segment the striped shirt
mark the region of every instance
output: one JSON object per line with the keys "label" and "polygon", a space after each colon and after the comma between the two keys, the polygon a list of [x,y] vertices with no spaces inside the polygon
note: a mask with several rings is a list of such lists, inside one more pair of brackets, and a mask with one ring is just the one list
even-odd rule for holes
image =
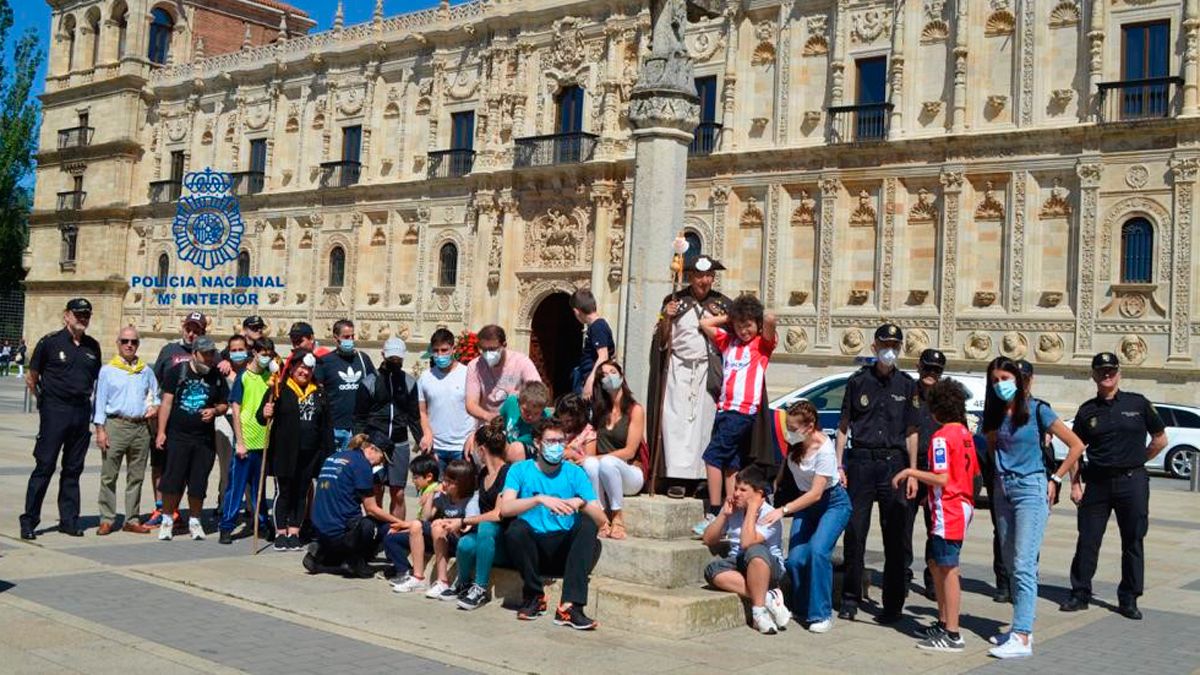
{"label": "striped shirt", "polygon": [[954,423],[942,426],[933,436],[928,451],[931,470],[936,474],[948,474],[947,485],[940,487],[934,486],[928,491],[931,516],[930,534],[951,541],[963,541],[974,510],[973,498],[974,478],[979,471],[973,437],[968,429],[960,424]]}
{"label": "striped shirt", "polygon": [[765,373],[776,343],[764,340],[760,334],[748,342],[743,342],[727,331],[717,328],[713,344],[722,352],[724,380],[717,410],[735,412],[754,416],[762,404],[762,396],[765,385]]}

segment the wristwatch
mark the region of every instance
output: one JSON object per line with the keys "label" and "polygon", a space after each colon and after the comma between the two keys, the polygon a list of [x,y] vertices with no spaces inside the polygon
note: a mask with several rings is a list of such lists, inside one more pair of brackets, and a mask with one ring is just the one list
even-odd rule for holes
{"label": "wristwatch", "polygon": [[1062,477],[1053,473],[1050,475],[1050,479],[1060,486],[1062,485],[1063,479]]}
{"label": "wristwatch", "polygon": [[784,516],[788,516],[788,504],[783,504],[785,505],[781,506],[781,510]]}

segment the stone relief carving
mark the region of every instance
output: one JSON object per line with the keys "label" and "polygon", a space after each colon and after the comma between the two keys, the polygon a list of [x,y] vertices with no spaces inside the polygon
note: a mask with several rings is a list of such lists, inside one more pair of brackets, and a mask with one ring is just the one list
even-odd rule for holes
{"label": "stone relief carving", "polygon": [[797,227],[813,227],[816,223],[816,200],[811,197],[807,190],[801,190],[797,201],[798,205],[793,211],[790,221],[792,226]]}
{"label": "stone relief carving", "polygon": [[892,19],[892,10],[885,8],[874,8],[858,12],[851,17],[851,41],[861,44],[869,44],[880,38],[890,38]]}
{"label": "stone relief carving", "polygon": [[1064,343],[1062,339],[1058,334],[1050,333],[1046,333],[1039,336],[1036,352],[1038,360],[1042,362],[1053,363],[1058,362],[1062,358],[1064,351]]}
{"label": "stone relief carving", "polygon": [[933,223],[937,222],[939,214],[937,208],[934,204],[934,195],[927,189],[923,187],[918,190],[917,201],[909,212],[908,223]]}
{"label": "stone relief carving", "polygon": [[870,291],[867,289],[853,289],[849,291],[848,300],[848,304],[852,306],[861,306],[866,304],[870,296]]}
{"label": "stone relief carving", "polygon": [[739,226],[749,228],[762,227],[765,221],[765,216],[755,197],[751,196],[746,199],[746,204],[739,222]]}
{"label": "stone relief carving", "polygon": [[1155,284],[1112,284],[1112,298],[1100,311],[1100,317],[1107,318],[1119,317],[1127,319],[1139,319],[1149,317],[1158,319],[1167,318],[1167,309],[1160,303],[1155,295]]}
{"label": "stone relief carving", "polygon": [[370,243],[371,246],[384,246],[386,243],[386,235],[382,227],[377,227],[372,236]]}
{"label": "stone relief carving", "polygon": [[829,45],[827,35],[827,17],[823,15],[817,15],[807,18],[807,27],[808,37],[802,49],[802,56],[806,57],[828,55]]}
{"label": "stone relief carving", "polygon": [[1064,89],[1055,89],[1051,91],[1051,105],[1061,110],[1067,106],[1074,97],[1075,89],[1066,88]]}
{"label": "stone relief carving", "polygon": [[865,341],[863,333],[860,329],[855,328],[846,331],[843,335],[840,344],[840,349],[843,354],[852,356],[860,353],[865,346]]}
{"label": "stone relief carving", "polygon": [[432,78],[425,78],[419,82],[418,87],[417,99],[414,110],[415,114],[420,115],[424,115],[429,113],[432,107],[432,99],[434,82]]}
{"label": "stone relief carving", "polygon": [[1149,177],[1149,170],[1145,165],[1139,164],[1134,164],[1127,169],[1125,176],[1125,181],[1128,186],[1136,190],[1141,189],[1148,183]]}
{"label": "stone relief carving", "polygon": [[587,226],[586,210],[576,209],[570,213],[566,213],[559,207],[550,207],[546,213],[535,219],[531,225],[525,251],[526,263],[550,268],[573,267],[586,264],[590,261],[590,242],[591,236]]}
{"label": "stone relief carving", "polygon": [[907,329],[905,333],[904,352],[907,357],[919,357],[922,352],[930,346],[930,339],[928,333],[923,329],[919,328]]}
{"label": "stone relief carving", "polygon": [[1021,332],[1012,331],[1004,334],[1001,339],[1000,352],[1005,356],[1011,359],[1018,360],[1024,358],[1028,350],[1028,340]]}
{"label": "stone relief carving", "polygon": [[974,217],[978,220],[1002,220],[1005,214],[1003,205],[996,198],[993,182],[988,180],[985,184],[985,188],[982,199],[976,208]]}
{"label": "stone relief carving", "polygon": [[985,308],[994,305],[997,299],[997,293],[994,291],[987,291],[982,290],[974,292],[973,301],[974,307]]}
{"label": "stone relief carving", "polygon": [[949,34],[949,26],[947,22],[939,18],[927,22],[922,29],[920,39],[921,44],[930,44],[947,41]]}
{"label": "stone relief carving", "polygon": [[274,239],[272,245],[272,250],[286,250],[286,239],[282,233],[278,233]]}
{"label": "stone relief carving", "polygon": [[809,343],[807,333],[805,329],[800,327],[790,327],[785,334],[784,344],[785,348],[788,353],[802,353],[807,350]]}
{"label": "stone relief carving", "polygon": [[993,12],[987,19],[985,25],[985,36],[990,37],[1010,35],[1014,32],[1016,24],[1016,20],[1013,14],[1009,10],[1005,8]]}
{"label": "stone relief carving", "polygon": [[936,117],[941,111],[943,107],[943,100],[937,100],[935,101],[926,101],[922,102],[922,117],[929,119]]}
{"label": "stone relief carving", "polygon": [[1072,213],[1072,208],[1068,198],[1069,194],[1068,190],[1061,185],[1061,179],[1057,177],[1053,179],[1053,186],[1050,190],[1050,195],[1041,207],[1039,214],[1041,218],[1064,218],[1069,217]]}
{"label": "stone relief carving", "polygon": [[983,360],[987,359],[991,356],[992,348],[992,338],[986,333],[976,331],[969,334],[964,345],[964,354],[969,358],[973,360]]}
{"label": "stone relief carving", "polygon": [[352,87],[339,89],[336,96],[338,109],[343,115],[352,116],[359,114],[363,108],[365,100],[364,92],[358,87]]}
{"label": "stone relief carving", "polygon": [[480,84],[478,74],[465,70],[460,70],[452,77],[450,73],[444,74],[445,92],[448,98],[455,100],[462,100],[467,99],[475,95],[479,88]]}
{"label": "stone relief carving", "polygon": [[557,69],[564,71],[574,71],[581,66],[586,55],[580,20],[573,17],[567,17],[555,22],[554,27],[555,37],[553,46],[549,55],[549,63]]}
{"label": "stone relief carving", "polygon": [[1080,9],[1078,3],[1074,1],[1065,1],[1059,3],[1051,10],[1049,18],[1049,26],[1052,28],[1063,28],[1077,25],[1080,20]]}
{"label": "stone relief carving", "polygon": [[1129,365],[1140,365],[1146,360],[1148,353],[1148,347],[1145,341],[1139,335],[1127,335],[1121,339],[1119,347],[1122,363]]}
{"label": "stone relief carving", "polygon": [[762,66],[772,64],[776,61],[775,34],[775,23],[770,20],[762,20],[755,26],[755,37],[757,44],[752,53],[751,60],[751,66]]}
{"label": "stone relief carving", "polygon": [[700,63],[707,62],[719,51],[725,47],[726,41],[724,36],[714,32],[704,32],[687,37],[688,52],[693,61]]}
{"label": "stone relief carving", "polygon": [[877,213],[875,208],[872,204],[872,198],[870,194],[866,189],[861,189],[858,195],[858,206],[850,215],[849,222],[851,226],[862,227],[874,227],[877,223]]}

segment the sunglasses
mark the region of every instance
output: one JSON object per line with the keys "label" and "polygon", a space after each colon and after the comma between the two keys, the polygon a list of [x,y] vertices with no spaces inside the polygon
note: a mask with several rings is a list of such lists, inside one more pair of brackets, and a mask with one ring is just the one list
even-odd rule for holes
{"label": "sunglasses", "polygon": [[132,345],[136,346],[140,344],[140,339],[119,339],[119,343],[122,345]]}
{"label": "sunglasses", "polygon": [[944,369],[939,367],[922,367],[920,372],[924,374],[926,373],[940,375],[944,373]]}
{"label": "sunglasses", "polygon": [[1096,373],[1103,379],[1107,379],[1111,377],[1115,377],[1120,372],[1116,369],[1104,369],[1102,370],[1097,370]]}

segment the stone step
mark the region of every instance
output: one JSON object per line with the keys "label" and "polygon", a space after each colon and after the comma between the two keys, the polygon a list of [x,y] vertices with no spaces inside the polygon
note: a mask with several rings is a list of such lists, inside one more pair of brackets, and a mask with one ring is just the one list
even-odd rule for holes
{"label": "stone step", "polygon": [[623,509],[625,523],[629,536],[660,540],[681,540],[692,539],[692,527],[705,516],[701,501],[693,498],[673,499],[661,495],[652,497],[643,495],[625,499]]}
{"label": "stone step", "polygon": [[602,539],[602,554],[594,571],[595,575],[624,582],[647,585],[651,587],[672,589],[688,586],[698,587],[703,584],[703,569],[713,557],[705,546],[698,542],[674,540],[670,541],[631,537],[624,540]]}

